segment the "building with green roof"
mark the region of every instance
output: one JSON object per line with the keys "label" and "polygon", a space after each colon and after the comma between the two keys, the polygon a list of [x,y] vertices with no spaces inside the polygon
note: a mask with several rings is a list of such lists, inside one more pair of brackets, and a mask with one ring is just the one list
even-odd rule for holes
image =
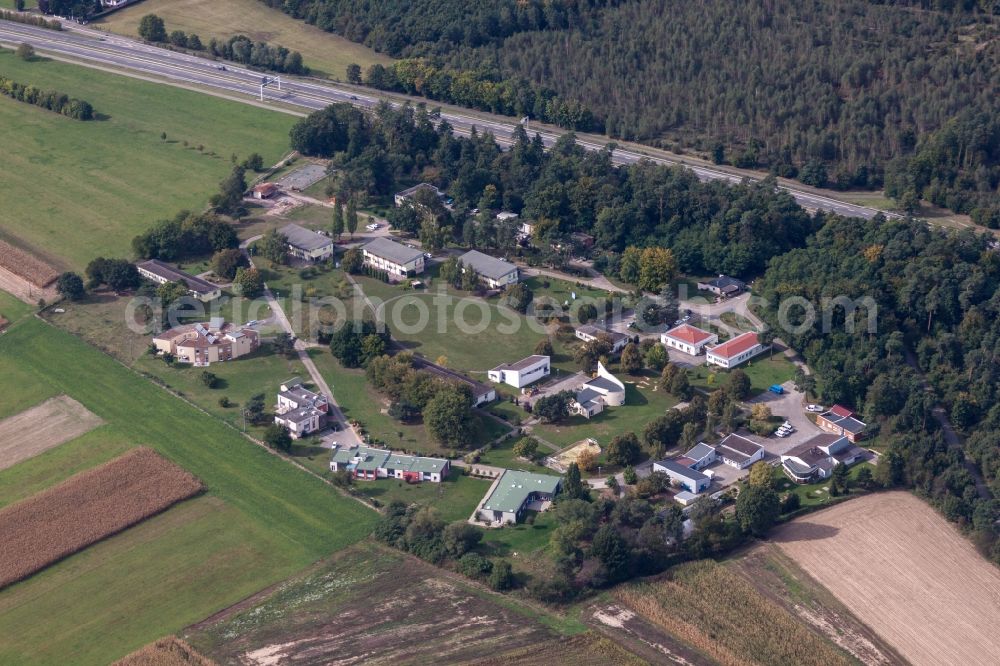
{"label": "building with green roof", "polygon": [[361,446],[349,446],[335,445],[331,453],[330,468],[333,473],[346,469],[356,478],[363,479],[395,478],[412,483],[423,481],[439,482],[447,476],[450,470],[450,460],[394,453],[387,450]]}
{"label": "building with green roof", "polygon": [[512,524],[518,522],[524,511],[533,503],[551,501],[561,488],[562,477],[558,476],[511,470],[506,470],[495,483],[477,511],[477,518],[491,524]]}

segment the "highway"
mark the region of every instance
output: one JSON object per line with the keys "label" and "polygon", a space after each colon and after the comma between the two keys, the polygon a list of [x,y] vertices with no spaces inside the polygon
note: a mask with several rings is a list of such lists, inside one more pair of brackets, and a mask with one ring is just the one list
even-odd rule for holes
{"label": "highway", "polygon": [[[0,44],[13,47],[26,42],[38,51],[84,65],[115,68],[181,85],[209,88],[227,96],[250,102],[259,101],[262,74],[224,61],[216,61],[152,46],[127,38],[85,28],[66,21],[62,32],[0,20]],[[281,75],[281,91],[271,86],[264,88],[264,100],[312,111],[336,102],[346,102],[362,108],[371,108],[387,98],[337,84]],[[501,145],[509,146],[517,123],[509,120],[489,119],[483,115],[443,110],[441,115],[459,134],[468,134],[473,127],[493,134]],[[782,186],[807,210],[821,210],[852,217],[871,218],[881,211],[840,201],[803,189]],[[682,164],[693,171],[702,181],[721,180],[733,183],[741,182],[742,177],[728,172],[658,156],[652,156],[618,146],[613,155],[615,164],[633,164],[644,159],[661,164]],[[532,133],[538,133],[547,147],[553,145],[563,133],[558,131],[531,129]],[[599,150],[612,141],[596,141],[577,137],[577,142],[588,150]]]}

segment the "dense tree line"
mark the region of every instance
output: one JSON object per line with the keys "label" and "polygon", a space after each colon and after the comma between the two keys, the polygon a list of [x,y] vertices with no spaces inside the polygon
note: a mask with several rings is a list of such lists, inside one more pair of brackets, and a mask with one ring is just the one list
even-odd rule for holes
{"label": "dense tree line", "polygon": [[57,20],[49,20],[39,16],[0,9],[0,19],[26,24],[58,31],[63,29],[61,23]]}
{"label": "dense tree line", "polygon": [[34,105],[77,120],[87,121],[94,119],[94,112],[91,104],[83,100],[72,98],[65,94],[57,91],[46,91],[29,84],[25,85],[4,77],[0,77],[0,93],[18,101]]}
{"label": "dense tree line", "polygon": [[[775,258],[755,288],[773,306],[764,314],[775,327],[779,323],[774,305],[790,297],[801,297],[815,309],[816,323],[791,332],[776,328],[780,336],[803,355],[818,377],[818,396],[826,403],[838,402],[855,408],[889,446],[878,466],[877,480],[885,485],[913,487],[937,504],[948,518],[968,527],[983,550],[1000,563],[1000,545],[994,522],[1000,515],[1000,503],[980,497],[973,476],[964,464],[967,458],[975,463],[995,495],[1000,494],[1000,278],[1000,255],[991,237],[966,231],[955,233],[932,229],[918,222],[877,220],[865,221],[832,217],[805,247]],[[944,405],[952,424],[968,437],[962,447],[949,447],[933,410],[936,404]],[[875,331],[868,328],[869,307],[825,306],[823,300],[843,295],[852,299],[869,298],[877,310]],[[805,308],[797,307],[788,310],[789,323],[795,326],[806,320]],[[826,311],[829,327],[822,323]]]}
{"label": "dense tree line", "polygon": [[[776,190],[772,181],[732,186],[720,181],[702,183],[691,171],[646,163],[614,167],[610,150],[591,152],[577,144],[573,135],[563,136],[549,152],[544,149],[540,137],[531,138],[519,127],[511,150],[502,151],[491,134],[474,133],[469,137],[456,136],[446,121],[436,124],[427,109],[407,106],[396,110],[383,103],[370,116],[346,104],[334,104],[299,121],[291,130],[292,148],[306,155],[332,157],[337,174],[334,188],[339,199],[356,199],[374,195],[388,195],[430,172],[435,183],[455,199],[451,210],[435,209],[432,224],[459,240],[469,237],[470,211],[487,199],[499,209],[517,212],[536,222],[536,241],[544,247],[565,242],[574,231],[594,234],[597,249],[609,253],[605,267],[628,247],[670,246],[673,260],[647,261],[648,267],[674,267],[693,274],[716,273],[751,275],[762,270],[769,258],[803,244],[807,235],[819,226],[787,193]],[[505,248],[487,239],[484,244],[500,250],[512,249],[512,236]],[[643,283],[654,285],[660,279],[650,271]]]}
{"label": "dense tree line", "polygon": [[151,228],[133,239],[132,245],[135,255],[141,259],[157,259],[172,261],[209,254],[232,248],[238,247],[239,241],[233,226],[213,213],[194,214],[188,211],[181,211],[173,219],[160,221]]}
{"label": "dense tree line", "polygon": [[76,20],[86,19],[93,15],[102,11],[102,8],[99,0],[38,0],[37,4],[39,11],[44,14],[75,18]]}
{"label": "dense tree line", "polygon": [[292,51],[282,46],[269,44],[263,41],[254,41],[243,35],[236,35],[223,42],[212,37],[208,45],[208,52],[218,57],[247,65],[281,73],[298,74],[309,74],[309,69],[304,65],[302,55],[297,51]]}
{"label": "dense tree line", "polygon": [[[516,112],[575,126],[547,110],[548,99],[574,103],[595,129],[604,128],[611,136],[643,141],[676,149],[695,149],[736,166],[768,169],[779,176],[798,177],[808,184],[840,188],[881,187],[889,161],[910,155],[961,114],[995,114],[995,100],[1000,94],[1000,42],[994,20],[985,13],[1000,13],[995,0],[924,0],[892,2],[818,0],[753,3],[634,0],[618,2],[368,2],[339,0],[263,1],[292,15],[405,60],[369,73],[369,84],[505,113]],[[967,164],[965,175],[947,184],[949,191],[996,193],[996,178],[979,175],[976,164]],[[993,154],[972,158],[990,171],[999,159]],[[977,207],[952,194],[953,205],[972,211]],[[940,154],[942,171],[951,169],[951,156]],[[950,199],[932,190],[939,202]]]}

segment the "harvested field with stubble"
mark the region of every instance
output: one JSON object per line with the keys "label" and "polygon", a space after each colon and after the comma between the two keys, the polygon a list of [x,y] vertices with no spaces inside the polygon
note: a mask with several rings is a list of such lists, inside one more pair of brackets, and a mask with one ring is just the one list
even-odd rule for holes
{"label": "harvested field with stubble", "polygon": [[198,651],[224,665],[267,666],[288,663],[389,664],[466,663],[514,652],[510,660],[490,663],[532,664],[537,662],[521,661],[515,651],[559,642],[559,636],[539,622],[538,611],[519,610],[517,602],[470,587],[462,579],[403,554],[366,542],[343,552],[304,575],[284,583],[257,598],[202,622],[180,635]]}
{"label": "harvested field with stubble", "polygon": [[762,595],[746,580],[723,565],[708,559],[678,566],[654,581],[622,586],[614,592],[616,598],[652,624],[724,666],[742,666],[747,664],[801,666],[848,666],[854,662],[847,655],[802,624],[782,607]]}
{"label": "harvested field with stubble", "polygon": [[0,421],[0,470],[5,469],[86,433],[102,424],[102,420],[78,402],[64,395],[47,400],[36,406]]}
{"label": "harvested field with stubble", "polygon": [[111,666],[216,666],[215,662],[197,653],[190,645],[174,636],[168,636],[142,648],[113,663]]}
{"label": "harvested field with stubble", "polygon": [[46,287],[56,281],[59,275],[59,271],[51,265],[22,249],[0,239],[0,265],[7,270],[41,288]]}
{"label": "harvested field with stubble", "polygon": [[94,469],[78,474],[50,489],[0,510],[0,534],[4,535],[0,555],[0,589],[18,581],[90,545],[136,524],[201,491],[203,486],[194,476],[147,448],[140,447]]}
{"label": "harvested field with stubble", "polygon": [[977,553],[973,546],[927,504],[906,492],[891,492],[865,496],[798,519],[778,529],[771,539],[791,558],[915,666],[947,664],[990,665],[1000,664],[1000,642],[995,634],[1000,622],[1000,571]]}

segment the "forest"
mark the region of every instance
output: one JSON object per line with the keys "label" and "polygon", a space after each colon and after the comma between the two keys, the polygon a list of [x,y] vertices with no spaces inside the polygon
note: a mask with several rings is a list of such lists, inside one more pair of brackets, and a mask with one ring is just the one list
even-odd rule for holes
{"label": "forest", "polygon": [[[855,406],[887,449],[875,475],[882,485],[912,487],[935,503],[947,517],[967,527],[984,553],[1000,564],[1000,545],[993,522],[1000,516],[1000,501],[981,498],[975,483],[979,472],[995,497],[1000,491],[1000,253],[992,237],[967,231],[957,233],[935,230],[918,221],[847,219],[831,216],[804,247],[774,258],[754,291],[772,305],[761,313],[791,347],[801,352],[816,375],[815,382],[800,377],[802,383],[813,384],[824,404],[839,403]],[[830,314],[828,330],[818,321],[790,334],[780,327],[776,304],[792,297],[803,298],[821,314],[824,300],[843,295],[851,299],[871,298],[877,311],[875,331],[867,327],[869,308],[826,307]],[[964,445],[949,446],[935,409],[940,404],[954,427],[966,438]],[[788,313],[793,327],[805,320],[805,310],[797,307]]]}
{"label": "forest", "polygon": [[[365,78],[370,85],[513,115],[528,115],[578,130],[594,130],[679,151],[698,151],[724,164],[763,169],[813,185],[845,189],[882,187],[892,170],[892,195],[906,208],[922,197],[973,215],[982,224],[996,224],[1000,158],[995,131],[965,132],[961,127],[995,115],[995,101],[1000,95],[1000,7],[994,2],[771,0],[761,4],[722,0],[688,3],[671,0],[623,0],[619,2],[394,2],[366,3],[359,0],[262,0],[296,17],[405,60]],[[957,129],[963,137],[961,154],[938,148],[943,143],[954,145]]]}
{"label": "forest", "polygon": [[[574,135],[566,135],[548,152],[539,139],[519,129],[512,149],[503,152],[491,134],[474,134],[470,137],[457,137],[446,122],[436,125],[427,109],[407,106],[397,110],[383,103],[369,116],[346,104],[336,104],[310,115],[291,128],[292,148],[306,155],[333,157],[338,200],[391,194],[419,180],[429,180],[455,198],[452,210],[437,209],[434,229],[421,229],[422,235],[440,231],[456,239],[488,238],[490,219],[477,220],[468,214],[472,208],[509,210],[535,220],[546,246],[565,244],[573,231],[594,234],[597,248],[611,253],[609,262],[628,247],[670,246],[681,270],[695,274],[727,273],[743,277],[761,273],[770,258],[802,245],[819,224],[784,191],[777,191],[772,180],[731,186],[719,181],[702,183],[689,170],[644,162],[631,166],[613,166],[610,151],[589,152],[575,142]],[[488,227],[466,230],[467,225]]]}

